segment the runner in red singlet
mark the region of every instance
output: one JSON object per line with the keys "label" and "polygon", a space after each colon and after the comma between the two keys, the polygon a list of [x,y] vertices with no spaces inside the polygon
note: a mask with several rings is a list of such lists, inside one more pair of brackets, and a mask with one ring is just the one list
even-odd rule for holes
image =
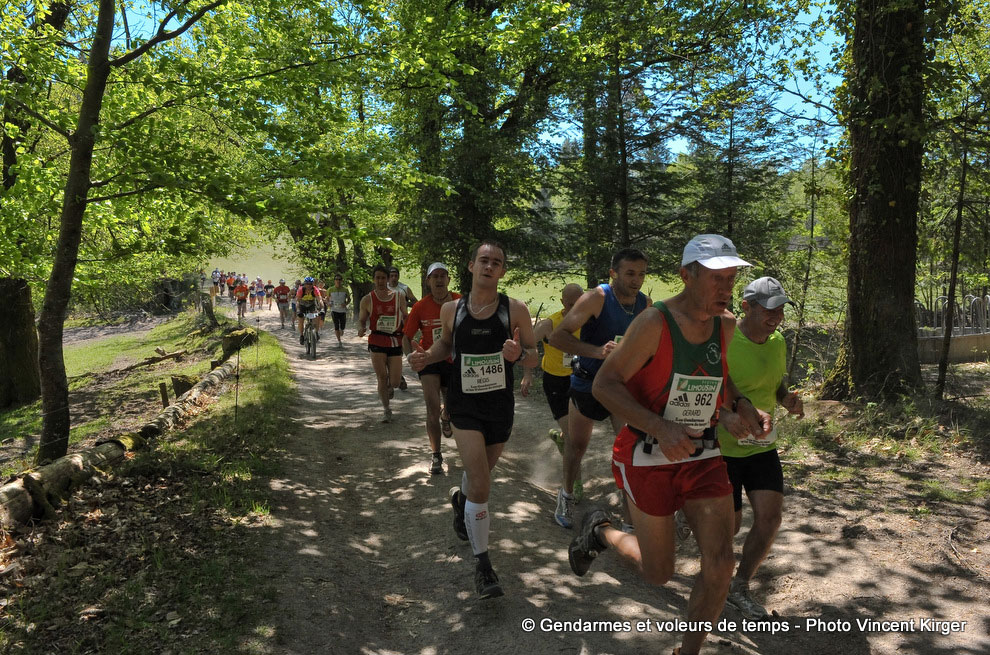
{"label": "runner in red singlet", "polygon": [[364,337],[370,323],[369,349],[377,381],[377,388],[384,412],[382,422],[391,422],[392,414],[389,402],[400,380],[402,365],[402,334],[400,327],[406,313],[405,297],[388,289],[387,285],[388,275],[385,268],[380,265],[373,269],[374,289],[361,300],[360,307],[358,337]]}

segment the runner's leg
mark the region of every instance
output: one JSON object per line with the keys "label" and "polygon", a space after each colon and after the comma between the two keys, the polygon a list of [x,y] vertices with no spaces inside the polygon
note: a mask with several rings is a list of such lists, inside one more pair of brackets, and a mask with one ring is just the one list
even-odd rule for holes
{"label": "runner's leg", "polygon": [[484,437],[481,432],[474,430],[460,430],[455,426],[453,430],[465,475],[466,499],[464,506],[464,516],[465,526],[473,552],[477,560],[475,580],[479,595],[483,598],[503,595],[502,589],[492,567],[488,552],[491,515],[488,502],[491,482],[491,470],[497,462],[504,447],[504,443],[490,445],[486,446]]}
{"label": "runner's leg", "polygon": [[388,358],[385,353],[371,352],[371,358],[373,367],[376,377],[378,394],[384,410],[389,411],[389,381]]}
{"label": "runner's leg", "polygon": [[[687,621],[707,621],[715,625],[723,610],[734,565],[734,557],[732,549],[733,505],[731,494],[715,498],[691,499],[685,501],[684,512],[695,536],[701,555],[701,569],[695,581],[689,600]],[[698,653],[708,632],[691,632],[684,635],[681,649],[686,654]],[[673,540],[673,521],[671,516],[671,540]]]}
{"label": "runner's leg", "polygon": [[594,424],[593,420],[583,415],[571,399],[569,406],[567,437],[564,443],[563,468],[563,489],[569,494],[573,493],[575,480],[580,478],[581,462],[590,442]]}
{"label": "runner's leg", "polygon": [[431,452],[439,454],[441,449],[440,409],[441,405],[440,375],[428,374],[420,377],[426,408],[426,425]]}
{"label": "runner's leg", "polygon": [[629,534],[612,526],[603,526],[598,533],[602,542],[615,552],[622,562],[634,570],[647,582],[660,586],[665,585],[673,574],[675,559],[674,526],[673,515],[663,516],[653,516],[643,512],[627,498],[627,502],[635,530],[635,534]]}
{"label": "runner's leg", "polygon": [[387,365],[388,369],[388,375],[387,379],[390,386],[393,389],[397,387],[401,378],[403,358],[400,354],[399,356],[388,357]]}
{"label": "runner's leg", "polygon": [[[754,490],[747,493],[754,515],[753,523],[744,543],[741,560],[735,577],[747,582],[751,580],[769,552],[773,543],[781,523],[783,495],[775,491],[767,490]],[[737,512],[737,527],[741,519],[741,512]]]}

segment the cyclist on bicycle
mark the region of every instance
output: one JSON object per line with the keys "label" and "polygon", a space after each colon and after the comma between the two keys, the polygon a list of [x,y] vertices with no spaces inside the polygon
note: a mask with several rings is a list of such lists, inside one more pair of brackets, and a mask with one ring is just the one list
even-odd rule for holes
{"label": "cyclist on bicycle", "polygon": [[317,313],[323,304],[321,294],[318,288],[316,288],[314,278],[310,276],[306,276],[296,294],[296,303],[297,315],[300,319],[299,326],[300,344],[304,344],[304,327],[305,323],[303,319],[306,313]]}

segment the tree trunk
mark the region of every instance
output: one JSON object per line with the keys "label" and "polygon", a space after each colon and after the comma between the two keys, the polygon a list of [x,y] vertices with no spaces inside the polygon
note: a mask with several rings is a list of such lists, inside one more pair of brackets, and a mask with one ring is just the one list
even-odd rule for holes
{"label": "tree trunk", "polygon": [[963,219],[963,207],[965,198],[968,155],[968,135],[966,127],[967,110],[964,110],[963,119],[964,123],[961,143],[963,148],[956,217],[954,225],[953,244],[948,296],[949,300],[946,307],[946,318],[944,324],[944,332],[941,352],[938,364],[938,374],[935,392],[935,398],[941,400],[944,392],[952,332],[960,254],[961,231]]}
{"label": "tree trunk", "polygon": [[[922,387],[913,304],[914,299],[918,204],[922,173],[923,114],[925,47],[925,6],[923,0],[860,0],[855,7],[851,68],[847,73],[849,95],[847,111],[851,153],[850,180],[853,193],[850,203],[850,242],[847,326],[844,343],[846,371],[836,371],[838,378],[848,378],[847,392],[869,398],[889,399]],[[831,389],[839,393],[841,384]]]}
{"label": "tree trunk", "polygon": [[597,81],[592,77],[588,77],[582,99],[582,124],[583,138],[582,161],[583,180],[578,184],[583,191],[581,199],[584,207],[586,262],[586,286],[590,288],[602,281],[602,269],[604,254],[599,242],[601,219],[600,177],[602,169],[599,152],[599,112],[597,108]]}
{"label": "tree trunk", "polygon": [[0,408],[33,401],[39,397],[41,392],[38,362],[38,337],[36,329],[30,288],[24,279],[1,278],[0,283],[0,298],[6,299],[6,311],[0,313]]}
{"label": "tree trunk", "polygon": [[814,261],[814,250],[817,200],[818,192],[816,176],[816,155],[814,150],[817,146],[817,133],[812,153],[811,163],[810,193],[811,197],[809,238],[806,261],[800,299],[797,313],[798,323],[793,342],[790,362],[787,371],[788,381],[793,384],[794,379],[793,372],[796,365],[803,330],[805,326],[806,316],[806,306],[810,284],[811,271]]}
{"label": "tree trunk", "polygon": [[70,140],[71,155],[60,220],[60,226],[54,261],[40,318],[40,364],[43,418],[41,439],[37,456],[38,463],[56,459],[67,453],[70,424],[67,381],[62,350],[63,326],[71,294],[72,282],[76,266],[88,193],[91,185],[90,176],[96,135],[110,68],[108,59],[112,36],[115,9],[113,0],[100,0],[96,31],[90,52],[86,85],[83,91],[77,126]]}

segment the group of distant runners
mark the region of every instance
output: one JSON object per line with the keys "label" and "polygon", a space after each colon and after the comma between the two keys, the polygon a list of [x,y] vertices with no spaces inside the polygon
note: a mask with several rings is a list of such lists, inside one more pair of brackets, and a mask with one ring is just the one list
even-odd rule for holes
{"label": "group of distant runners", "polygon": [[[739,321],[729,310],[738,268],[748,266],[728,238],[709,234],[696,236],[684,247],[679,274],[684,288],[673,297],[654,303],[642,291],[649,260],[640,250],[626,248],[613,254],[608,282],[586,291],[573,283],[562,288],[560,310],[533,326],[526,304],[500,293],[497,286],[506,272],[506,251],[498,242],[484,241],[471,253],[469,292],[462,296],[451,291],[448,266],[436,261],[426,268],[427,295],[421,301],[400,281],[398,268],[375,267],[372,291],[359,301],[358,337],[366,336],[385,423],[393,420],[390,403],[396,388],[404,388],[402,356],[419,376],[425,403],[431,474],[444,473],[440,435],[454,438],[463,470],[461,481],[449,494],[456,537],[469,542],[476,561],[475,586],[480,599],[501,596],[505,592],[489,558],[491,474],[512,432],[514,413],[514,363],[525,367],[519,390],[528,396],[536,367],[541,368],[544,394],[557,427],[548,433],[562,451],[561,482],[551,514],[558,525],[577,532],[567,547],[573,573],[583,577],[600,553],[611,550],[649,582],[663,586],[673,576],[676,539],[695,535],[702,564],[688,603],[687,620],[693,626],[714,625],[727,600],[750,619],[767,618],[768,612],[750,595],[749,584],[771,548],[781,522],[784,478],[776,447],[775,407],[803,417],[802,399],[788,389],[785,371],[786,346],[778,329],[790,300],[778,280],[763,276],[748,284],[742,292]],[[589,507],[577,520],[582,460],[590,445],[594,423],[608,419],[613,429],[612,473],[622,501],[621,520],[599,506]],[[290,289],[282,282],[273,290],[278,307],[291,300],[293,313],[332,310],[339,343],[350,298],[338,275],[330,292],[308,276]],[[753,509],[753,522],[736,567],[732,541],[740,529],[743,491]],[[708,631],[687,631],[675,655],[698,654]]]}

